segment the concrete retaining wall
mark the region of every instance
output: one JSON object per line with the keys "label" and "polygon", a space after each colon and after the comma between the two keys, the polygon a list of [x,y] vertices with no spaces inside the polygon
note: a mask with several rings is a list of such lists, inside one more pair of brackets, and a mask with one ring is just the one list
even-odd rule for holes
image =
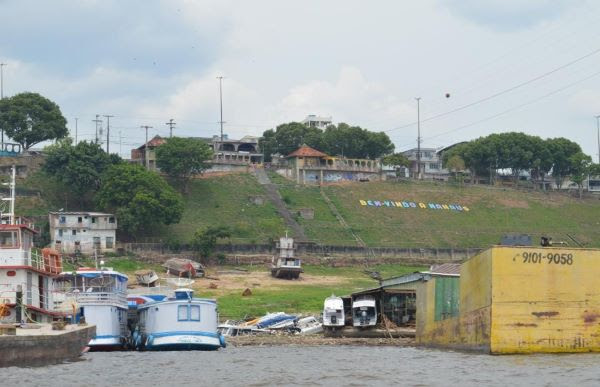
{"label": "concrete retaining wall", "polygon": [[74,330],[69,331],[59,334],[43,334],[20,336],[10,336],[4,335],[0,336],[0,367],[4,367],[17,366],[22,367],[41,366],[60,363],[69,360],[73,360],[80,356],[84,348],[92,337],[94,337],[96,332],[96,327],[93,325],[82,327],[74,327]]}
{"label": "concrete retaining wall", "polygon": [[[475,248],[460,249],[450,248],[425,248],[372,247],[323,245],[311,243],[299,243],[295,254],[300,257],[307,263],[329,263],[340,265],[362,264],[367,260],[371,263],[411,263],[427,265],[436,263],[461,262],[479,253],[483,249]],[[276,252],[274,244],[228,244],[217,246],[216,253],[224,254],[228,262],[236,264],[270,262],[271,258]],[[137,252],[152,251],[164,254],[173,253],[161,243],[130,243],[122,245],[125,250]],[[182,246],[182,251],[189,255],[193,255],[187,246]]]}

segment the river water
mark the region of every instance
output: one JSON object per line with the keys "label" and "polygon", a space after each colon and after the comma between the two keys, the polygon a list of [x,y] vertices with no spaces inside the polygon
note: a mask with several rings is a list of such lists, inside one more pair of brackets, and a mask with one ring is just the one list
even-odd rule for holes
{"label": "river water", "polygon": [[600,385],[600,354],[505,356],[480,355],[406,347],[321,346],[317,347],[283,346],[229,348],[215,352],[131,352],[89,353],[76,362],[39,368],[0,368],[0,386],[236,386],[299,385],[349,386],[385,385],[442,386],[474,386],[487,385],[509,386]]}

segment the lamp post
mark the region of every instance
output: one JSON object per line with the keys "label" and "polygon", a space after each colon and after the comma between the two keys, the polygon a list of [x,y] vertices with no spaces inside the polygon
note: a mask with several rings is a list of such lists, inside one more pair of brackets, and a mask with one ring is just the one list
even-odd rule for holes
{"label": "lamp post", "polygon": [[421,179],[421,150],[420,121],[420,101],[421,97],[416,97],[417,105],[417,116],[418,120],[417,121],[418,134],[417,141],[417,179]]}

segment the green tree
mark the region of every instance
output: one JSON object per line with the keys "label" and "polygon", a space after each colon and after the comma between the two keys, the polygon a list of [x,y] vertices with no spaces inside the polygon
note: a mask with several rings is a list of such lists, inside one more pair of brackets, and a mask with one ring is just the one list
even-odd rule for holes
{"label": "green tree", "polygon": [[345,123],[341,123],[336,126],[331,125],[326,128],[322,136],[323,147],[320,149],[327,154],[342,156],[350,158],[366,158],[375,159],[390,154],[394,151],[394,145],[386,134],[382,132],[378,133],[369,131],[358,126],[351,126]]}
{"label": "green tree", "polygon": [[22,145],[23,149],[28,149],[32,146],[44,141],[65,138],[68,133],[66,126],[66,120],[63,116],[58,105],[37,93],[24,92],[11,97],[0,100],[0,128],[2,128],[8,137]]}
{"label": "green tree", "polygon": [[564,179],[571,174],[571,169],[573,164],[570,158],[574,155],[582,151],[580,145],[565,138],[555,138],[547,140],[547,143],[549,151],[552,155],[553,160],[552,165],[552,175],[559,190],[562,187]]}
{"label": "green tree", "polygon": [[191,244],[194,250],[198,251],[203,258],[209,258],[213,253],[217,243],[218,239],[230,238],[232,234],[231,229],[226,226],[210,226],[205,229],[198,229],[195,233]]}
{"label": "green tree", "polygon": [[[466,169],[465,163],[459,154],[455,154],[450,156],[447,160],[444,165],[453,175],[455,181],[461,184],[463,183],[462,175],[462,171]],[[460,179],[458,178],[460,173]]]}
{"label": "green tree", "polygon": [[207,162],[212,159],[213,153],[207,143],[201,140],[177,137],[173,137],[168,139],[165,143],[159,146],[156,151],[156,158],[157,164],[161,171],[165,173],[172,178],[178,180],[181,184],[185,193],[188,190],[189,182],[194,175],[200,174],[210,166]]}
{"label": "green tree", "polygon": [[82,210],[87,200],[89,194],[96,191],[100,188],[101,176],[110,165],[117,164],[123,161],[116,155],[109,155],[101,148],[99,144],[84,141],[74,146],[69,138],[68,138],[45,148],[46,158],[42,170],[49,176],[56,178],[65,188],[69,192],[73,193],[78,200]]}
{"label": "green tree", "polygon": [[398,175],[399,177],[399,171],[400,167],[406,167],[410,166],[410,161],[406,156],[401,153],[393,153],[395,154],[388,155],[382,158],[382,160],[383,164],[395,167],[397,177]]}
{"label": "green tree", "polygon": [[181,196],[157,173],[147,170],[140,165],[124,163],[113,165],[103,174],[101,187],[94,198],[102,210],[113,212],[117,215],[121,227],[126,233],[133,235],[141,231],[146,231],[152,227],[162,223],[166,225],[177,223],[181,218],[184,208]]}
{"label": "green tree", "polygon": [[583,190],[583,186],[585,181],[589,176],[592,171],[596,169],[593,165],[591,157],[587,155],[582,152],[578,152],[574,154],[569,158],[570,165],[571,180],[577,184],[579,189],[579,198],[583,197],[582,196]]}
{"label": "green tree", "polygon": [[271,161],[271,155],[275,153],[279,153],[285,156],[289,154],[298,148],[303,144],[322,150],[322,132],[319,128],[309,127],[299,122],[292,122],[279,125],[275,130],[271,129],[265,131],[258,144],[265,155],[265,161]]}

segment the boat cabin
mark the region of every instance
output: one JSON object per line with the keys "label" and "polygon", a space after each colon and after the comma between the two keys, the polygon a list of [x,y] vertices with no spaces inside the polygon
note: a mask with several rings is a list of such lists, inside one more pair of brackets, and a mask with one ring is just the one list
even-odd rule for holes
{"label": "boat cabin", "polygon": [[377,322],[377,318],[376,301],[374,297],[370,296],[360,296],[353,300],[352,306],[353,324],[356,327],[364,327],[375,326]]}
{"label": "boat cabin", "polygon": [[56,294],[54,290],[57,277],[62,270],[62,257],[52,249],[43,249],[39,251],[34,249],[33,238],[37,232],[27,225],[21,224],[0,224],[0,322],[8,323],[23,322],[50,322],[65,315],[56,309],[55,300]]}

